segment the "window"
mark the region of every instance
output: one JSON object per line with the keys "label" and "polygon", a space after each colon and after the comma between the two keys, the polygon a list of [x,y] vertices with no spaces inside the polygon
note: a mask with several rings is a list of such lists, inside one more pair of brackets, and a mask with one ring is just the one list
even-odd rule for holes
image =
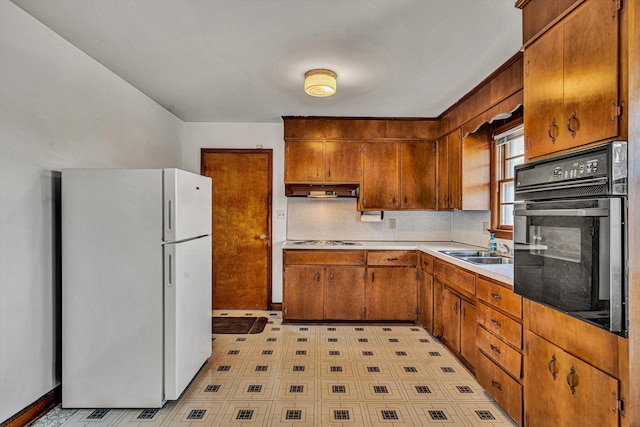
{"label": "window", "polygon": [[513,222],[514,192],[515,188],[514,175],[514,170],[515,166],[524,162],[524,132],[522,123],[517,125],[494,136],[494,179],[492,185],[493,190],[492,193],[492,230],[496,233],[496,237],[505,238],[512,238]]}

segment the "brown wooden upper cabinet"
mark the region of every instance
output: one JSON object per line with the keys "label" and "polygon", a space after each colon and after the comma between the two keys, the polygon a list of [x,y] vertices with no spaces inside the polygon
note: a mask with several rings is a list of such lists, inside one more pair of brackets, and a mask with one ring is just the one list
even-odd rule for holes
{"label": "brown wooden upper cabinet", "polygon": [[362,173],[361,166],[361,155],[360,148],[362,144],[358,141],[318,141],[297,140],[285,142],[285,183],[359,183]]}
{"label": "brown wooden upper cabinet", "polygon": [[619,12],[612,9],[612,1],[586,1],[524,49],[524,114],[525,154],[528,159],[594,142],[615,138],[619,133],[618,61],[619,57]]}
{"label": "brown wooden upper cabinet", "polygon": [[437,209],[442,210],[452,210],[456,209],[471,210],[490,210],[490,135],[484,128],[463,138],[461,128],[459,128],[437,140],[438,183]]}
{"label": "brown wooden upper cabinet", "polygon": [[359,206],[361,210],[406,210],[435,209],[436,205],[435,192],[436,180],[435,169],[435,143],[431,141],[390,141],[386,142],[364,142],[363,147],[363,173]]}

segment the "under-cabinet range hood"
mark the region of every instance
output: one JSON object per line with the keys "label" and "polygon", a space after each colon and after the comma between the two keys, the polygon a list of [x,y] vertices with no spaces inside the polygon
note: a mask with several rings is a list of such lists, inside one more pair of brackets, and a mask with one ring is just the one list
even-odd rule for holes
{"label": "under-cabinet range hood", "polygon": [[327,184],[323,185],[317,184],[285,184],[285,196],[290,197],[328,198],[349,197],[357,198],[359,194],[359,184]]}

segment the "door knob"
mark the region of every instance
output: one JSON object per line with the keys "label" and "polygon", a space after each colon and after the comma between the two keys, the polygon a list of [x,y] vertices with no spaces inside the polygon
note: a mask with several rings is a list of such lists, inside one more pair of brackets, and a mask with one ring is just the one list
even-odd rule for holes
{"label": "door knob", "polygon": [[266,240],[267,238],[268,237],[264,234],[262,234],[259,236],[260,240]]}

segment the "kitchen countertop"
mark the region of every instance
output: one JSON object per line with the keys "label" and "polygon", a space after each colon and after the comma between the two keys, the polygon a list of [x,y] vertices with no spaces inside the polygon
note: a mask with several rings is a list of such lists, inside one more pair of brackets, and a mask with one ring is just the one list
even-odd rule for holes
{"label": "kitchen countertop", "polygon": [[513,264],[487,265],[483,265],[473,264],[445,254],[438,251],[457,249],[485,250],[486,248],[454,242],[432,242],[410,241],[349,241],[345,244],[318,245],[301,243],[298,241],[286,241],[283,245],[283,249],[289,250],[293,249],[338,250],[419,250],[430,255],[443,260],[460,267],[506,284],[513,287]]}

